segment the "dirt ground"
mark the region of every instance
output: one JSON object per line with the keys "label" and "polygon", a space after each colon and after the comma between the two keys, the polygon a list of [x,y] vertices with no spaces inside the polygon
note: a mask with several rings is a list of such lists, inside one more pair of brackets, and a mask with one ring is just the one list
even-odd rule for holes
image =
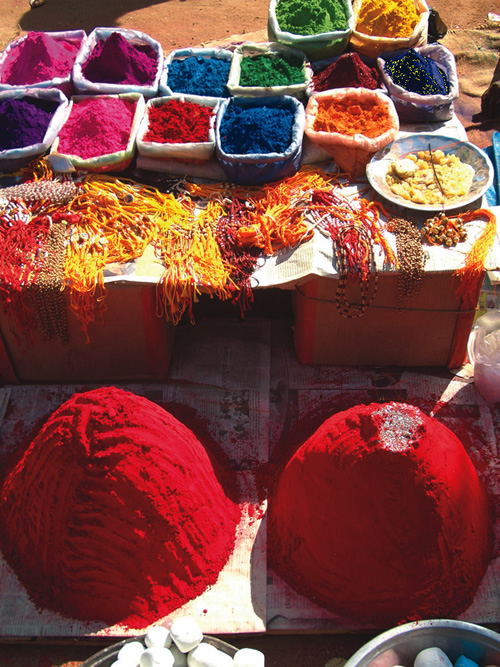
{"label": "dirt ground", "polygon": [[[28,0],[1,0],[0,19],[0,49],[4,48],[9,42],[29,31],[50,31],[82,29],[89,33],[96,27],[120,27],[141,30],[159,41],[166,54],[177,48],[205,45],[224,45],[247,41],[266,41],[269,0],[255,0],[248,2],[233,0],[46,0],[39,8],[31,9]],[[448,33],[442,41],[456,56],[461,92],[460,97],[455,104],[455,111],[466,129],[469,140],[481,147],[490,146],[493,130],[500,130],[500,119],[483,123],[476,119],[480,111],[481,95],[495,76],[500,76],[500,23],[488,22],[488,13],[498,11],[496,0],[429,0],[429,7],[435,9],[448,28]]]}

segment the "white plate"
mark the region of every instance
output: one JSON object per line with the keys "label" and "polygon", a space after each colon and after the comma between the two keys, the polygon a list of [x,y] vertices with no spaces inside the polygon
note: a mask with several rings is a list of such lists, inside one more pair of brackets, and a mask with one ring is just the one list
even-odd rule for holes
{"label": "white plate", "polygon": [[440,149],[446,154],[454,154],[463,162],[471,165],[475,172],[472,184],[467,195],[452,201],[445,201],[445,209],[452,209],[466,206],[482,197],[492,184],[494,173],[492,163],[486,154],[472,143],[460,141],[452,137],[442,135],[414,133],[396,140],[376,153],[367,166],[366,173],[369,183],[381,196],[395,204],[419,211],[439,211],[443,208],[441,204],[419,204],[403,198],[392,192],[386,182],[386,174],[392,160],[405,158],[408,154],[428,150],[430,145],[432,151]]}

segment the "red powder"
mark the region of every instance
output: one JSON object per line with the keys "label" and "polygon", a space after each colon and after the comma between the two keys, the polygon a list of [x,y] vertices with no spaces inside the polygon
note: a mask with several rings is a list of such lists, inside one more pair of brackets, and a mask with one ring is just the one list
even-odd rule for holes
{"label": "red powder", "polygon": [[74,102],[68,119],[59,133],[59,141],[58,152],[65,154],[75,155],[83,159],[87,159],[126,150],[130,136],[137,102],[120,98],[102,97],[97,96],[84,99]]}
{"label": "red powder", "polygon": [[488,503],[475,469],[464,448],[452,431],[414,406],[398,403],[388,403],[354,407],[331,417],[299,448],[284,468],[270,503],[270,561],[275,570],[297,591],[327,609],[345,618],[378,626],[422,618],[454,618],[468,607],[486,570],[490,553],[490,533]]}
{"label": "red powder", "polygon": [[4,555],[36,604],[82,620],[100,620],[111,623],[123,622],[138,628],[149,625],[201,594],[214,583],[233,550],[241,509],[225,494],[223,474],[227,475],[191,431],[162,408],[142,397],[112,387],[76,394],[52,414],[17,463],[7,474],[0,493],[0,539]]}
{"label": "red powder", "polygon": [[48,81],[57,78],[69,78],[80,45],[76,42],[54,37],[47,33],[31,31],[27,33],[26,38],[18,44],[13,46],[8,58],[5,62],[1,82],[11,85],[26,85]]}
{"label": "red powder", "polygon": [[313,78],[314,91],[319,92],[337,88],[350,87],[361,87],[376,90],[380,85],[380,75],[376,66],[372,67],[365,63],[356,52],[342,54],[332,63],[331,63],[314,73]]}
{"label": "red powder", "polygon": [[207,142],[210,126],[210,120],[213,114],[213,108],[194,103],[173,99],[160,106],[151,106],[148,111],[148,130],[144,137],[144,141],[163,143],[188,143]]}

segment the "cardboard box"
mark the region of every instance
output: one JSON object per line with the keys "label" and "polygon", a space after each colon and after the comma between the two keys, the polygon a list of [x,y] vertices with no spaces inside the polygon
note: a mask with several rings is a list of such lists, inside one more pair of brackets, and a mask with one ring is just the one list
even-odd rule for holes
{"label": "cardboard box", "polygon": [[[452,368],[460,367],[466,360],[468,338],[474,321],[475,309],[463,310],[456,295],[457,281],[451,272],[426,273],[419,293],[401,307],[398,297],[398,273],[379,274],[377,291],[373,302],[359,318],[345,318],[338,312],[335,301],[338,279],[319,277],[297,287],[294,300],[295,318],[295,345],[297,356],[302,363],[365,366],[438,366]],[[361,304],[357,285],[348,285],[347,296],[350,302]]]}
{"label": "cardboard box", "polygon": [[103,317],[88,327],[89,342],[87,342],[79,319],[68,309],[69,343],[46,339],[41,331],[35,331],[36,342],[31,344],[27,335],[6,316],[0,307],[0,380],[4,383],[106,383],[150,380],[161,381],[167,377],[174,337],[174,326],[156,315],[156,285],[136,283],[109,283],[107,287]]}

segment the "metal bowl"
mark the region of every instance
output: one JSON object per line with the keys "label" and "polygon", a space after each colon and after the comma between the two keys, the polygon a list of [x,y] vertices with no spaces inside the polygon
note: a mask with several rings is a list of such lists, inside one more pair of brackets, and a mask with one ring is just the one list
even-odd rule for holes
{"label": "metal bowl", "polygon": [[[134,641],[140,641],[144,643],[145,635],[139,635],[122,641],[107,647],[89,658],[82,663],[80,667],[110,667],[117,658],[120,649],[127,643]],[[237,650],[237,648],[223,641],[205,634],[202,642],[210,644],[233,658]]]}
{"label": "metal bowl", "polygon": [[391,629],[375,637],[359,649],[346,663],[343,667],[367,667],[378,657],[386,667],[397,665],[411,666],[416,656],[421,650],[431,647],[437,647],[444,651],[453,664],[461,654],[484,667],[488,665],[500,665],[500,634],[476,624],[454,620],[435,619],[409,623]]}

